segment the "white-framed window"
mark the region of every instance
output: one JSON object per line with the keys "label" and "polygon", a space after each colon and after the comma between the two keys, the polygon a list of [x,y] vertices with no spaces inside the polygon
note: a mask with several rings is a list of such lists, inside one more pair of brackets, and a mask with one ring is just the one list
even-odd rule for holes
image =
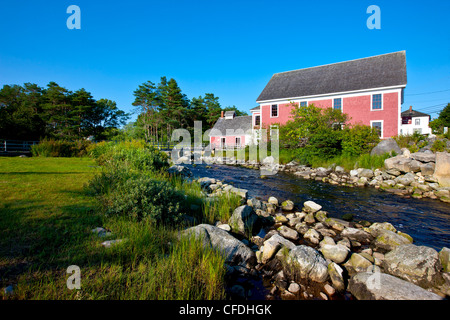
{"label": "white-framed window", "polygon": [[415,124],[416,126],[420,126],[420,119],[415,119]]}
{"label": "white-framed window", "polygon": [[260,126],[260,115],[255,115],[255,124],[253,125],[257,126]]}
{"label": "white-framed window", "polygon": [[333,100],[333,109],[343,110],[342,109],[342,99],[340,98],[336,98],[334,99]]}
{"label": "white-framed window", "polygon": [[235,140],[235,144],[236,146],[240,146],[241,144],[241,137],[236,137]]}
{"label": "white-framed window", "polygon": [[379,110],[383,110],[382,98],[382,94],[374,94],[372,95],[371,104],[371,110],[374,111]]}
{"label": "white-framed window", "polygon": [[271,118],[278,117],[278,104],[272,104],[271,107]]}
{"label": "white-framed window", "polygon": [[373,120],[369,122],[371,127],[376,129],[378,132],[380,138],[383,138],[383,120]]}
{"label": "white-framed window", "polygon": [[307,101],[301,101],[300,103],[300,107],[307,107]]}
{"label": "white-framed window", "polygon": [[226,138],[224,137],[223,136],[220,140],[220,144],[221,148],[224,148],[226,144]]}

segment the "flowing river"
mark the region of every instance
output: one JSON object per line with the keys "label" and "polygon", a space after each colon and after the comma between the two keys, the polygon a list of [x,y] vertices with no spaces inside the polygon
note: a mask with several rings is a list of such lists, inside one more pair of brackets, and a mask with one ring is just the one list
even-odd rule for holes
{"label": "flowing river", "polygon": [[431,247],[439,251],[445,246],[450,248],[450,204],[442,202],[438,200],[405,198],[381,191],[371,187],[343,187],[312,180],[307,180],[297,177],[292,174],[281,172],[275,175],[261,179],[259,170],[254,170],[232,165],[215,165],[211,167],[204,165],[188,166],[196,177],[208,177],[222,180],[239,188],[248,189],[248,197],[255,197],[265,201],[271,196],[276,197],[280,202],[288,199],[293,201],[298,208],[302,208],[304,202],[310,200],[322,205],[323,210],[327,211],[330,217],[341,218],[343,214],[350,213],[354,215],[354,221],[365,220],[372,222],[389,222],[394,225],[396,229],[412,236],[416,245],[423,245]]}

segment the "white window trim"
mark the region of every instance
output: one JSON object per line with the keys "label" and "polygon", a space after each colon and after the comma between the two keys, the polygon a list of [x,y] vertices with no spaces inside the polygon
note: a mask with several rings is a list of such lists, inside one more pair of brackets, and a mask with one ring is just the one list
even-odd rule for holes
{"label": "white window trim", "polygon": [[[235,137],[235,145],[239,145],[240,146],[241,144],[241,137]],[[237,142],[239,138],[239,144]]]}
{"label": "white window trim", "polygon": [[381,134],[380,139],[383,139],[384,137],[384,120],[370,120],[370,126],[372,129],[373,125],[371,125],[375,122],[381,122]]}
{"label": "white window trim", "polygon": [[256,118],[258,115],[260,119],[260,123],[259,126],[261,126],[261,114],[259,113],[254,113],[252,116],[252,122],[253,126],[256,126]]}
{"label": "white window trim", "polygon": [[343,112],[344,104],[344,98],[342,97],[336,97],[332,99],[332,107],[333,111],[335,109],[334,106],[334,100],[336,99],[340,99],[341,103],[341,109],[340,107],[341,112]]}
{"label": "white window trim", "polygon": [[[370,95],[370,111],[382,111],[384,108],[383,98],[384,99],[383,93],[374,93]],[[381,95],[381,109],[373,109],[373,96],[379,94]]]}
{"label": "white window trim", "polygon": [[[279,116],[279,104],[277,103],[278,104],[273,103],[273,104],[268,105],[270,106],[270,118],[278,118]],[[277,107],[277,116],[272,116],[272,109],[273,105],[276,105]]]}
{"label": "white window trim", "polygon": [[[226,146],[226,137],[220,137],[220,147],[223,148]],[[225,140],[223,143],[223,138]]]}
{"label": "white window trim", "polygon": [[308,106],[308,101],[304,100],[303,101],[299,101],[299,109],[301,107],[301,103],[306,103],[306,106]]}

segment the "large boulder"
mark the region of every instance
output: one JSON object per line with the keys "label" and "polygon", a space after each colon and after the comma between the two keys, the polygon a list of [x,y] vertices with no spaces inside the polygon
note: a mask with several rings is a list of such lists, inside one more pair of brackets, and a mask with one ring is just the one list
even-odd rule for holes
{"label": "large boulder", "polygon": [[388,274],[377,272],[373,273],[367,272],[362,272],[356,274],[350,279],[348,289],[358,300],[442,300],[442,297],[426,290],[414,284]]}
{"label": "large boulder", "polygon": [[262,263],[265,263],[271,259],[277,252],[277,251],[283,247],[287,248],[289,250],[295,248],[295,244],[279,235],[280,234],[276,234],[271,237],[268,240],[264,241],[262,256]]}
{"label": "large boulder", "polygon": [[189,168],[181,165],[174,165],[169,168],[168,168],[167,172],[171,175],[177,175],[185,178],[192,177],[193,174]]}
{"label": "large boulder", "polygon": [[432,153],[418,152],[414,153],[413,153],[410,155],[412,159],[422,162],[426,163],[431,162],[435,162],[436,160],[436,155]]}
{"label": "large boulder", "polygon": [[444,187],[450,187],[450,154],[446,152],[437,152],[436,155],[436,164],[435,168],[434,177],[436,177],[440,185]]}
{"label": "large boulder", "polygon": [[411,282],[424,288],[429,288],[438,286],[442,284],[443,280],[440,274],[441,266],[438,252],[432,248],[424,246],[418,246],[411,244],[404,245],[400,245],[385,255],[383,265],[385,272]]}
{"label": "large boulder", "polygon": [[308,246],[303,245],[299,245],[290,251],[287,258],[287,262],[294,272],[298,274],[302,278],[309,279],[316,282],[322,283],[326,281],[328,277],[328,265],[326,261],[320,254],[318,251]]}
{"label": "large boulder", "polygon": [[368,244],[373,240],[373,236],[369,233],[363,230],[355,228],[347,227],[342,231],[341,235],[342,237],[346,237],[351,240],[357,241],[364,244]]}
{"label": "large boulder", "polygon": [[254,212],[253,208],[247,205],[243,205],[236,208],[233,213],[228,222],[231,227],[233,232],[244,235],[247,233],[255,231],[256,224],[258,220],[258,215]]}
{"label": "large boulder", "polygon": [[342,268],[337,264],[333,262],[328,265],[328,271],[329,275],[334,287],[337,291],[344,291],[345,289],[344,272]]}
{"label": "large boulder", "polygon": [[322,209],[322,206],[318,204],[313,201],[308,201],[304,202],[304,207],[305,211],[312,213],[314,213]]}
{"label": "large boulder", "polygon": [[396,233],[389,230],[381,229],[378,231],[376,239],[372,242],[374,246],[377,251],[386,252],[390,251],[401,245],[410,244],[411,240],[408,238]]}
{"label": "large boulder", "polygon": [[408,186],[415,181],[415,176],[413,173],[409,172],[404,175],[398,177],[394,179],[395,182],[401,184],[405,186]]}
{"label": "large boulder", "polygon": [[391,158],[386,159],[384,163],[386,170],[396,169],[404,173],[413,172],[419,172],[420,170],[421,163],[416,160],[413,160],[409,158],[405,158],[403,155],[399,155]]}
{"label": "large boulder", "polygon": [[345,261],[347,257],[350,252],[349,248],[340,244],[336,245],[330,244],[322,244],[320,250],[325,258],[329,259],[337,263],[341,263]]}
{"label": "large boulder", "polygon": [[441,251],[439,253],[440,262],[443,268],[443,271],[446,272],[450,272],[450,249],[446,247],[443,247]]}
{"label": "large boulder", "polygon": [[247,267],[254,266],[256,262],[256,256],[254,252],[242,242],[231,235],[226,231],[220,228],[206,224],[201,224],[182,231],[181,236],[193,236],[201,240],[204,247],[211,247],[217,250],[223,254],[227,263],[237,265],[241,265]]}
{"label": "large boulder", "polygon": [[382,155],[386,153],[390,153],[393,151],[397,154],[401,154],[402,152],[395,140],[392,138],[388,138],[378,143],[378,145],[373,148],[370,154],[373,155]]}

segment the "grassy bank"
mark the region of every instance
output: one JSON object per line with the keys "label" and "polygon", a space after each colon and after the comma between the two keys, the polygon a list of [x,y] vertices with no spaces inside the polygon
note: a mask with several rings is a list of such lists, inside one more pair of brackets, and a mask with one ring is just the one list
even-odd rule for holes
{"label": "grassy bank", "polygon": [[[203,249],[197,241],[180,241],[176,239],[177,228],[153,223],[149,220],[139,220],[124,216],[105,216],[97,200],[86,191],[86,185],[99,171],[95,162],[88,158],[0,158],[0,289],[13,284],[12,299],[224,299],[224,275],[223,258],[215,252]],[[65,284],[69,276],[66,271],[71,264],[81,268],[81,290],[69,290]],[[113,234],[103,239],[92,233],[92,229],[100,226],[110,230]],[[100,244],[107,239],[128,239],[112,248],[105,248]],[[200,207],[203,212],[210,212],[210,220],[216,219],[217,215],[211,211],[217,210],[217,214],[227,214],[212,205],[206,208]],[[198,201],[194,194],[200,190],[193,188],[188,195],[193,202]],[[178,181],[178,188],[192,189]],[[0,297],[6,298],[2,289]]]}

